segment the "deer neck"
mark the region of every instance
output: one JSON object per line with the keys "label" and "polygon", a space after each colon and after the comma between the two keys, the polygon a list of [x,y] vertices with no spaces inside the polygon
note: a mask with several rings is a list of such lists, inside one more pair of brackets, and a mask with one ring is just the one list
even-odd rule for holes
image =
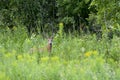
{"label": "deer neck", "polygon": [[51,52],[52,48],[52,43],[50,44],[48,44],[47,48],[48,52]]}

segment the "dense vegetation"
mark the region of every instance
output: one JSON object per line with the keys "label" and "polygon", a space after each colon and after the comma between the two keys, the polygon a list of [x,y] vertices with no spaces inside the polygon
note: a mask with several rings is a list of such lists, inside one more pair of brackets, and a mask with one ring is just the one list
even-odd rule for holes
{"label": "dense vegetation", "polygon": [[[4,28],[6,27],[13,28],[14,26],[17,27],[21,25],[22,25],[27,28],[29,34],[30,36],[33,32],[38,34],[44,32],[53,32],[55,33],[58,29],[58,23],[62,22],[63,24],[64,22],[64,31],[67,32],[74,32],[74,30],[77,30],[78,32],[81,30],[85,31],[86,34],[86,30],[94,31],[95,32],[102,29],[103,32],[107,32],[108,28],[109,28],[115,31],[117,29],[119,32],[120,20],[120,13],[119,15],[120,9],[120,1],[118,0],[111,0],[113,1],[107,0],[34,0],[36,1],[30,0],[1,0],[0,3],[0,26]],[[101,26],[100,27],[102,28],[95,28],[97,27]]]}
{"label": "dense vegetation", "polygon": [[[120,44],[119,42],[120,38],[120,0],[111,0],[113,1],[107,0],[33,0],[0,0],[0,80],[120,80],[120,56],[119,52]],[[29,53],[31,48],[41,48],[46,46],[47,42],[46,36],[51,36],[54,35],[53,41],[52,52],[50,53],[46,51],[44,52],[33,52],[33,54]]]}
{"label": "dense vegetation", "polygon": [[118,80],[120,79],[119,74],[120,76],[120,56],[119,52],[120,44],[119,42],[120,38],[116,36],[110,41],[106,38],[103,39],[98,41],[95,35],[88,35],[74,36],[70,34],[66,36],[65,34],[61,36],[57,34],[54,36],[52,54],[51,52],[50,56],[48,52],[34,52],[34,54],[30,54],[29,52],[31,47],[41,47],[39,48],[46,46],[47,40],[43,38],[39,35],[35,36],[33,34],[31,38],[27,37],[26,31],[25,29],[17,28],[14,30],[15,32],[11,34],[11,32],[8,27],[7,32],[1,32],[0,37],[0,80],[49,80],[63,80],[61,79],[73,80]]}

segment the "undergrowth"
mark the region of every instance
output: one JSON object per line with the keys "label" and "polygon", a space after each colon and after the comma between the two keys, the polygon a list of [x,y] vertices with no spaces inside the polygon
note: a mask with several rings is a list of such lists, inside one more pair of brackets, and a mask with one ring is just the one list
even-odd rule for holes
{"label": "undergrowth", "polygon": [[19,28],[21,29],[15,29],[12,33],[9,29],[5,32],[0,32],[0,80],[118,80],[120,79],[119,74],[120,76],[120,53],[119,55],[120,44],[119,42],[120,38],[116,37],[116,36],[111,40],[105,39],[107,38],[103,38],[100,40],[96,40],[96,36],[94,35],[84,35],[80,36],[66,35],[58,36],[60,35],[55,34],[53,41],[53,47],[52,52],[49,57],[49,53],[45,52],[30,54],[29,52],[30,48],[35,47],[45,47],[47,43],[47,40],[40,35],[33,36],[30,38],[28,37],[25,29],[23,28]]}

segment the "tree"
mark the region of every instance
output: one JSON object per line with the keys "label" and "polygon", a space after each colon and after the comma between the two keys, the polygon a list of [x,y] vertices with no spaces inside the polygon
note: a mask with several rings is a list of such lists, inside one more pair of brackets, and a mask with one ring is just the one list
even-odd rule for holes
{"label": "tree", "polygon": [[89,15],[88,15],[90,11],[89,10],[88,8],[91,2],[91,0],[57,0],[23,0],[1,0],[0,7],[0,12],[1,12],[0,16],[2,16],[1,20],[0,21],[4,26],[12,26],[21,24],[28,28],[27,29],[30,36],[33,32],[38,33],[39,31],[43,32],[45,30],[47,32],[53,31],[52,30],[52,28],[56,28],[55,26],[51,26],[51,25],[55,25],[59,23],[59,22],[63,22],[65,25],[64,29],[66,30],[64,31],[73,30],[72,28],[74,27],[74,29],[79,31],[81,23],[85,23],[85,25],[87,21],[86,18],[88,18]]}
{"label": "tree", "polygon": [[74,30],[71,28],[75,27],[75,30],[78,30],[79,32],[80,28],[80,24],[85,22],[86,24],[86,18],[88,18],[88,16],[89,12],[90,12],[88,8],[90,3],[91,3],[91,0],[57,0],[57,6],[58,10],[57,17],[58,15],[58,20],[62,22],[66,25],[65,30],[72,29],[70,30]]}
{"label": "tree", "polygon": [[97,11],[95,17],[96,15],[97,21],[96,19],[97,23],[98,23],[103,25],[104,27],[104,29],[106,29],[111,26],[118,26],[119,23],[120,25],[120,13],[119,15],[120,11],[120,1],[118,0],[111,0],[113,1],[107,0],[92,0],[90,8],[92,7],[96,7],[95,8]]}

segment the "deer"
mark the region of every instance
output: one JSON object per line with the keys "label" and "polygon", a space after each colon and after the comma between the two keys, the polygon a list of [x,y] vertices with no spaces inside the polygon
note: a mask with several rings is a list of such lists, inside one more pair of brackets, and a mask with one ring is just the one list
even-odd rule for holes
{"label": "deer", "polygon": [[45,47],[39,48],[32,48],[30,49],[30,53],[32,53],[32,54],[36,52],[42,53],[43,52],[48,52],[50,54],[52,52],[52,48],[53,36],[49,38],[47,38],[48,40],[47,45]]}

